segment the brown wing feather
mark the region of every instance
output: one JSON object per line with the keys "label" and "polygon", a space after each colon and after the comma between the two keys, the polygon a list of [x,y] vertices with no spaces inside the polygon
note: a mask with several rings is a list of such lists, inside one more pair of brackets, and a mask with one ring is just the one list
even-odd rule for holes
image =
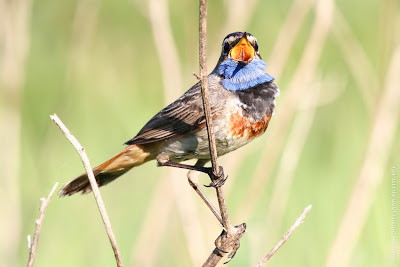
{"label": "brown wing feather", "polygon": [[[177,100],[169,105],[154,116],[141,130],[135,137],[125,143],[128,145],[149,143],[189,133],[198,130],[204,126],[204,115],[201,96],[201,90],[200,83],[197,83]],[[221,100],[223,98],[216,96],[220,93],[218,89],[210,87],[210,94],[217,94],[210,99],[215,99],[220,101],[210,101],[212,112],[213,113],[219,112],[224,106]]]}

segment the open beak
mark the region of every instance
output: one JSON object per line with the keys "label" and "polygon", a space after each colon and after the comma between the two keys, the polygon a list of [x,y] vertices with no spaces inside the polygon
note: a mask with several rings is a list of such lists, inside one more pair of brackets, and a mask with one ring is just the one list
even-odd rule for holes
{"label": "open beak", "polygon": [[254,58],[254,53],[255,51],[251,44],[248,42],[246,33],[245,32],[243,36],[240,40],[231,50],[230,54],[231,58],[237,61],[241,61],[246,63],[247,65],[249,61],[250,60]]}

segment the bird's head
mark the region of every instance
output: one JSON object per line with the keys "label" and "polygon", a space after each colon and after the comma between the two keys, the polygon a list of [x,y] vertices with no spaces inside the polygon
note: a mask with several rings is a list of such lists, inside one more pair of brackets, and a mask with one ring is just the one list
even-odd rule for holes
{"label": "bird's head", "polygon": [[258,51],[258,45],[257,40],[254,36],[249,33],[245,32],[235,32],[226,36],[223,41],[221,54],[219,62],[220,63],[224,61],[229,58],[233,59],[233,60],[247,64],[254,58],[262,59]]}
{"label": "bird's head", "polygon": [[266,82],[270,82],[274,80],[274,78],[265,72],[266,64],[262,59],[259,53],[257,39],[249,33],[245,32],[235,32],[226,36],[222,44],[222,50],[221,55],[216,67],[213,72],[222,77],[222,84],[225,89],[232,91],[245,90]]}

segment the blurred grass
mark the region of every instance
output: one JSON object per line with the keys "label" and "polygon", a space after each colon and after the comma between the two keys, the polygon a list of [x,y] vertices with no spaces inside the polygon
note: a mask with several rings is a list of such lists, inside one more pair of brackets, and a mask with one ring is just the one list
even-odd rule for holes
{"label": "blurred grass", "polygon": [[[21,266],[27,262],[26,235],[32,234],[40,197],[46,195],[56,181],[65,182],[83,171],[80,161],[71,146],[49,119],[49,114],[57,113],[86,149],[94,166],[122,150],[122,143],[134,136],[149,118],[164,106],[163,74],[152,35],[146,1],[59,1],[37,0],[28,8],[28,52],[23,67],[24,73],[20,90],[21,148],[18,163],[21,218],[19,232],[16,265]],[[249,229],[231,266],[251,266],[266,254],[294,221],[306,205],[313,204],[311,213],[289,241],[270,261],[270,266],[321,266],[325,264],[365,156],[376,107],[383,90],[387,69],[395,47],[399,44],[399,14],[397,1],[361,1],[337,1],[336,6],[348,24],[353,38],[363,49],[376,77],[364,76],[371,88],[361,87],[334,36],[335,20],[324,44],[311,82],[320,85],[319,96],[312,124],[295,166],[293,181],[287,189],[288,201],[279,227],[270,229],[274,219],[267,216],[283,151],[277,152],[279,156],[262,194],[251,214],[232,223],[246,222]],[[160,202],[155,210],[148,210],[156,188],[168,172],[150,163],[134,170],[102,190],[103,195],[126,266],[136,262],[133,248],[139,246],[154,252],[141,258],[151,257],[154,266],[186,266],[194,264],[182,224],[182,215],[173,201],[170,213],[163,222],[167,224],[160,244],[135,244],[144,227],[159,227],[157,219],[153,225],[142,225],[147,212],[157,214],[165,202]],[[36,266],[113,266],[114,259],[92,196],[75,196],[63,199],[54,198],[47,209],[36,261]],[[259,163],[268,167],[268,162],[259,162],[261,154],[275,143],[270,133],[289,108],[282,105],[302,57],[315,21],[314,3],[300,28],[282,73],[276,76],[282,94],[277,103],[277,112],[266,134],[248,146],[222,158],[229,180],[228,208],[234,218],[251,198],[245,193]],[[209,72],[214,67],[223,37],[232,31],[247,30],[258,38],[261,53],[268,65],[267,72],[275,75],[273,65],[269,64],[270,54],[281,31],[293,1],[258,1],[245,26],[239,21],[226,25],[230,1],[210,1],[208,17]],[[372,196],[372,206],[350,260],[349,266],[381,266],[389,264],[391,257],[391,167],[399,167],[400,141],[396,137],[391,145],[383,179]],[[182,92],[197,81],[191,73],[198,71],[198,18],[197,1],[168,1],[171,28],[180,60],[182,87],[175,89]],[[196,203],[195,209],[202,228],[191,231],[202,231],[207,248],[201,258],[206,259],[221,228],[187,184],[185,171],[178,171],[183,188]],[[1,90],[0,115],[5,113],[8,94]],[[281,133],[286,143],[293,125]],[[333,94],[334,89],[338,94],[325,104],[322,98]],[[296,106],[290,120],[291,124],[301,111]],[[15,260],[4,257],[4,266],[10,266]],[[240,159],[237,167],[228,164],[235,158]],[[345,44],[351,40],[343,35],[340,41]],[[398,137],[400,128],[397,121],[396,132]],[[363,93],[372,101],[369,105]],[[2,151],[2,156],[6,157],[8,151]],[[175,62],[168,62],[173,69]],[[172,191],[172,186],[164,189]]]}

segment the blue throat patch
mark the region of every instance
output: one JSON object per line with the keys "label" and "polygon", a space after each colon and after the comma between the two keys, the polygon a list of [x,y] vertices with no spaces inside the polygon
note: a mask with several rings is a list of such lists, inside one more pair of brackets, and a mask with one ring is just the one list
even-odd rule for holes
{"label": "blue throat patch", "polygon": [[224,88],[231,91],[245,90],[260,84],[274,80],[275,79],[264,71],[266,67],[266,63],[260,59],[254,58],[247,64],[243,62],[236,61],[231,58],[229,58],[221,63],[218,69],[218,73],[226,78],[222,80]]}

